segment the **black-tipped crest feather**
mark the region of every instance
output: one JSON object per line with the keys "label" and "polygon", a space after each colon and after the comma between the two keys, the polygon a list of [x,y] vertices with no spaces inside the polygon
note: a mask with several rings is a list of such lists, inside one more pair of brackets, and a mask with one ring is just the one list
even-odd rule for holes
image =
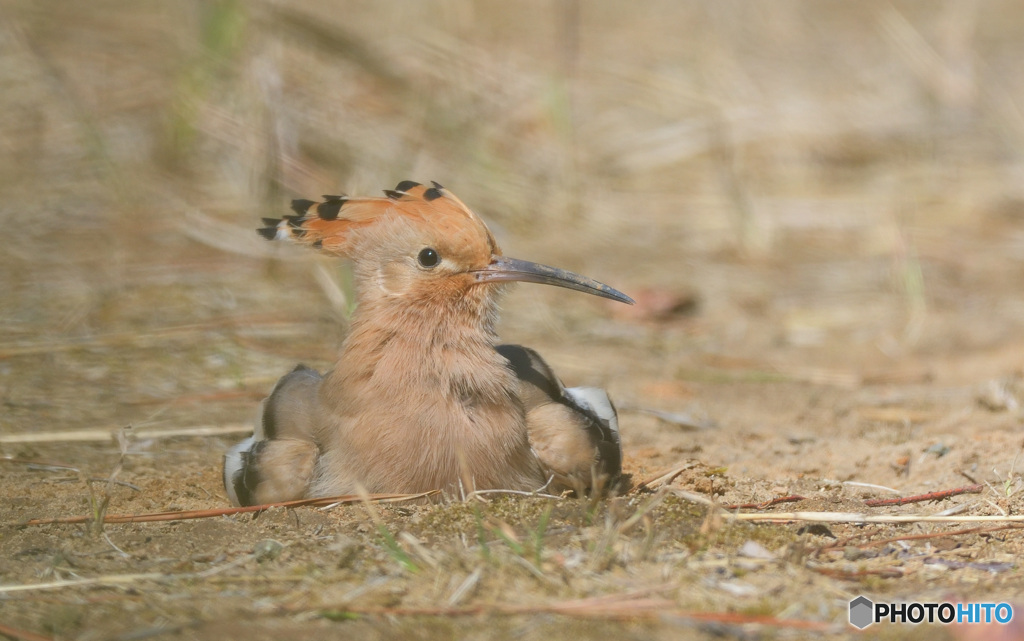
{"label": "black-tipped crest feather", "polygon": [[406,192],[413,188],[421,185],[422,184],[411,180],[403,180],[397,184],[394,190],[400,192]]}
{"label": "black-tipped crest feather", "polygon": [[345,202],[342,198],[337,200],[332,200],[319,204],[316,209],[318,216],[324,220],[332,221],[337,219],[340,211]]}
{"label": "black-tipped crest feather", "polygon": [[300,215],[305,215],[311,206],[315,204],[315,201],[304,199],[296,199],[291,201],[291,209]]}

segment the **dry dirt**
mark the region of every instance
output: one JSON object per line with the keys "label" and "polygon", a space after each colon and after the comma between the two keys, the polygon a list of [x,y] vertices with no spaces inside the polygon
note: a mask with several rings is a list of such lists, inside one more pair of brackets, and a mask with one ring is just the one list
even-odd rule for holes
{"label": "dry dirt", "polygon": [[[869,630],[885,638],[1021,638],[1024,535],[1013,529],[959,532],[998,523],[735,523],[677,495],[680,489],[728,506],[801,496],[763,510],[895,514],[1019,515],[1024,507],[1024,107],[1024,18],[1011,2],[663,3],[630,8],[611,2],[448,3],[239,3],[11,2],[0,5],[0,219],[6,232],[0,255],[0,596],[0,634],[22,639],[629,638],[847,636],[847,602],[859,593],[883,600],[1014,602],[1019,620],[1007,628],[877,625]],[[605,386],[619,406],[627,469],[634,482],[683,465],[665,493],[635,492],[604,501],[490,496],[485,502],[291,509],[159,523],[23,525],[30,519],[226,508],[219,463],[275,380],[299,361],[327,369],[344,335],[349,303],[345,266],[269,247],[252,232],[261,215],[280,215],[290,197],[376,192],[406,178],[441,181],[492,223],[507,254],[584,272],[638,298],[636,309],[539,286],[521,285],[505,299],[501,337],[539,350],[567,383]],[[972,486],[982,491],[919,504],[869,508],[863,502]],[[161,437],[160,430],[217,427],[222,435]]]}

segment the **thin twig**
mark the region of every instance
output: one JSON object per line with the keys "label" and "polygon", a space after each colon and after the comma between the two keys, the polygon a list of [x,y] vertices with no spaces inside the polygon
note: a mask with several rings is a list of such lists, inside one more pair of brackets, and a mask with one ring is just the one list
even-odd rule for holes
{"label": "thin twig", "polygon": [[865,500],[864,504],[870,507],[890,506],[901,505],[919,502],[943,500],[950,497],[968,493],[981,493],[985,486],[981,484],[974,485],[906,497],[887,499],[875,499]]}
{"label": "thin twig", "polygon": [[847,580],[859,580],[866,576],[878,576],[884,578],[902,578],[904,575],[904,571],[897,568],[886,568],[875,570],[845,571],[837,569],[820,567],[812,567],[810,569],[821,574],[835,578]]}
{"label": "thin twig", "polygon": [[[362,501],[359,495],[345,495],[337,497],[313,498],[251,506],[198,510],[176,511],[129,515],[105,515],[103,523],[127,523],[188,520],[262,511],[273,507],[293,507],[350,504]],[[439,489],[415,494],[374,494],[367,497],[370,501],[382,503],[397,502],[420,499],[439,494]],[[45,519],[32,519],[20,525],[70,524],[88,522],[92,516],[74,516]]]}
{"label": "thin twig", "polygon": [[984,522],[991,523],[1024,523],[1024,515],[1000,516],[946,516],[924,515],[869,515],[862,513],[830,512],[751,513],[733,514],[727,512],[723,514],[736,520],[747,521],[797,521],[839,523],[881,523],[896,524],[921,522],[948,523]]}
{"label": "thin twig", "polygon": [[1003,526],[966,528],[958,530],[917,534],[911,534],[855,544],[851,543],[849,539],[842,542],[820,548],[816,551],[823,552],[840,550],[850,547],[863,548],[878,547],[899,541],[920,540],[958,536],[979,533],[984,533],[1014,529],[1020,529],[1024,526],[1015,524],[1008,524]]}
{"label": "thin twig", "polygon": [[877,528],[872,528],[870,531],[857,534],[857,535],[846,537],[835,542],[828,546],[816,548],[811,552],[811,556],[814,556],[824,551],[829,551],[833,549],[842,549],[848,546],[855,540],[859,538],[869,538],[877,534],[883,530],[883,528],[879,527]]}

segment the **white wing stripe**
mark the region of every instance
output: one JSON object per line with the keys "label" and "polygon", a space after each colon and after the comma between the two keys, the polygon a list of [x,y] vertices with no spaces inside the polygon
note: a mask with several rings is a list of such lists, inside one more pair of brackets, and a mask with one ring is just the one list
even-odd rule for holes
{"label": "white wing stripe", "polygon": [[576,387],[565,389],[565,393],[582,409],[591,412],[601,419],[607,421],[611,430],[617,434],[619,431],[616,412],[605,390],[594,387]]}

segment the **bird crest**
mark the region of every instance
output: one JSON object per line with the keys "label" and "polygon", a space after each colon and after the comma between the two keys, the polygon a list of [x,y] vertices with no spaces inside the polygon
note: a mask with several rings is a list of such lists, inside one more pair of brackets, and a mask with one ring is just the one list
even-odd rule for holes
{"label": "bird crest", "polygon": [[496,243],[484,222],[457,197],[437,182],[428,187],[409,179],[399,183],[394,189],[384,190],[385,197],[349,197],[345,195],[324,195],[321,202],[304,199],[293,200],[291,206],[295,214],[279,218],[263,218],[265,227],[257,230],[265,239],[293,241],[334,255],[350,257],[353,231],[379,223],[387,219],[405,219],[413,223],[428,225],[440,235],[455,237],[468,233],[472,234],[474,240],[485,242],[490,253],[501,255]]}

